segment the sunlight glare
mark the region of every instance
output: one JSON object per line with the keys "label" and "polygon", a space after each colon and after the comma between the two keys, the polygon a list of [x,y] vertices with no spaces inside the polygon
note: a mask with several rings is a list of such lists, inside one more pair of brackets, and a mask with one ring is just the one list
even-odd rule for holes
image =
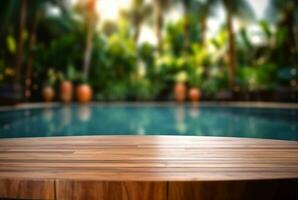
{"label": "sunlight glare", "polygon": [[138,44],[143,44],[141,43],[147,42],[153,45],[157,45],[157,39],[153,29],[148,26],[143,25],[141,28],[141,31],[140,36],[138,42]]}
{"label": "sunlight glare", "polygon": [[128,9],[131,4],[131,0],[99,0],[97,3],[97,8],[96,6],[97,11],[99,14],[101,21],[117,21],[119,17],[119,11],[122,9]]}

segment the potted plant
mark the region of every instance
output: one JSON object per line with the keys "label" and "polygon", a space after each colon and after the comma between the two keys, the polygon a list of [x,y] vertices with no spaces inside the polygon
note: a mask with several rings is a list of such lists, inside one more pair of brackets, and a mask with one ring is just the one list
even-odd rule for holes
{"label": "potted plant", "polygon": [[65,76],[61,75],[61,78],[62,80],[60,84],[60,98],[63,103],[67,103],[71,102],[73,95],[73,84],[72,82],[75,78],[75,71],[73,66],[71,65],[69,65],[67,69],[67,71]]}
{"label": "potted plant", "polygon": [[83,71],[82,76],[83,82],[78,85],[76,89],[77,98],[80,103],[88,103],[92,98],[93,93],[91,88],[87,81],[91,65],[92,56],[93,44],[94,34],[96,30],[96,25],[98,18],[98,16],[96,12],[96,1],[94,0],[90,0],[82,4],[82,9],[86,9],[87,13],[86,18],[86,26],[87,30],[86,31],[86,41],[85,48],[83,56]]}
{"label": "potted plant", "polygon": [[92,99],[93,93],[91,86],[87,83],[85,82],[83,82],[79,84],[76,89],[77,100],[81,103],[87,103]]}
{"label": "potted plant", "polygon": [[201,97],[201,92],[200,88],[202,81],[203,68],[202,67],[198,67],[194,72],[195,73],[191,73],[189,80],[190,88],[188,92],[189,100],[194,103],[200,101]]}
{"label": "potted plant", "polygon": [[176,75],[176,83],[174,87],[174,90],[175,100],[180,103],[184,102],[184,101],[186,97],[186,93],[187,89],[185,83],[185,82],[187,78],[187,74],[185,72],[181,72]]}
{"label": "potted plant", "polygon": [[61,81],[60,86],[60,98],[63,103],[67,103],[71,102],[73,94],[73,86],[71,81],[67,79],[65,79]]}
{"label": "potted plant", "polygon": [[76,95],[78,102],[83,103],[87,103],[91,100],[93,95],[93,91],[87,80],[88,79],[84,76],[82,76],[78,79],[81,80],[79,83],[76,88]]}
{"label": "potted plant", "polygon": [[43,99],[47,102],[51,102],[54,99],[55,93],[53,86],[56,81],[56,74],[54,70],[53,69],[49,69],[47,75],[48,79],[44,85],[42,89],[42,95]]}
{"label": "potted plant", "polygon": [[53,87],[50,85],[46,84],[43,88],[42,91],[42,95],[45,102],[51,102],[53,99],[55,95],[55,93]]}
{"label": "potted plant", "polygon": [[189,98],[191,102],[198,102],[200,100],[201,96],[201,92],[199,88],[195,87],[191,87],[189,90]]}

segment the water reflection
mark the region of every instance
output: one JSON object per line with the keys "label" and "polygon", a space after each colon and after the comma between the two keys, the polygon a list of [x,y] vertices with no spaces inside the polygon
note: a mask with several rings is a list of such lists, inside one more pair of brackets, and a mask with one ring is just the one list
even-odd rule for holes
{"label": "water reflection", "polygon": [[137,134],[140,135],[145,135],[145,131],[144,126],[140,125],[139,125],[137,129]]}
{"label": "water reflection", "polygon": [[145,106],[121,105],[114,106],[108,105],[94,106],[80,105],[65,105],[60,107],[11,111],[7,112],[0,112],[0,137],[18,137],[41,136],[87,135],[106,134],[104,135],[135,134],[142,135],[146,134],[179,135],[195,135],[218,136],[249,137],[287,139],[298,140],[297,121],[298,114],[297,110],[283,109],[234,108],[211,106],[203,106],[196,104],[188,105]]}
{"label": "water reflection", "polygon": [[72,110],[70,105],[63,105],[61,108],[60,113],[61,111],[60,117],[61,115],[61,122],[63,125],[64,126],[70,125],[71,124],[72,116]]}
{"label": "water reflection", "polygon": [[82,122],[86,122],[90,120],[91,116],[91,110],[89,106],[87,105],[78,105],[77,110],[77,118]]}
{"label": "water reflection", "polygon": [[182,134],[186,133],[187,127],[186,123],[185,122],[185,107],[182,105],[177,105],[176,110],[176,125],[177,131],[181,134]]}
{"label": "water reflection", "polygon": [[53,118],[54,112],[52,108],[45,108],[44,110],[43,108],[42,115],[43,119],[48,122],[51,122]]}
{"label": "water reflection", "polygon": [[199,107],[199,103],[195,102],[194,102],[190,105],[189,110],[189,115],[193,118],[198,118],[200,113],[199,111],[200,111]]}

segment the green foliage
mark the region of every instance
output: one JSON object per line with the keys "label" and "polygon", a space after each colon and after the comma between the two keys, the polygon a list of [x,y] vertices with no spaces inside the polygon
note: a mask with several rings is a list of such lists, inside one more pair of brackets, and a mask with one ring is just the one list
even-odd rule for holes
{"label": "green foliage", "polygon": [[148,43],[143,43],[138,49],[138,54],[141,59],[145,62],[148,67],[152,66],[154,63],[154,47]]}
{"label": "green foliage", "polygon": [[130,96],[135,99],[138,100],[154,100],[154,98],[157,94],[159,90],[158,89],[158,85],[153,85],[151,84],[155,84],[148,79],[146,78],[139,78],[131,82],[130,92]]}
{"label": "green foliage", "polygon": [[183,22],[181,21],[175,24],[169,24],[167,27],[167,33],[168,33],[165,38],[165,49],[168,51],[172,51],[175,55],[179,55],[183,49]]}
{"label": "green foliage", "polygon": [[203,91],[206,95],[207,96],[211,97],[221,90],[227,88],[227,75],[226,68],[221,66],[214,66],[209,68],[207,76],[202,84],[202,89]]}
{"label": "green foliage", "polygon": [[228,35],[227,31],[222,27],[218,33],[215,37],[211,39],[211,43],[213,44],[215,48],[219,50],[223,48],[227,45]]}
{"label": "green foliage", "polygon": [[44,80],[44,85],[47,85],[52,86],[59,80],[60,74],[57,70],[56,72],[53,68],[49,68],[51,69],[48,69],[47,74],[47,78],[45,82]]}
{"label": "green foliage", "polygon": [[251,7],[247,1],[243,0],[217,0],[220,1],[227,13],[231,14],[232,16],[237,17],[245,21],[250,21],[254,19],[254,13]]}
{"label": "green foliage", "polygon": [[277,71],[277,66],[273,64],[266,64],[264,65],[247,67],[243,67],[239,69],[239,86],[245,90],[253,91],[260,90],[271,90],[276,86],[277,82],[276,83]]}
{"label": "green foliage", "polygon": [[271,28],[269,27],[269,23],[267,21],[263,20],[262,19],[259,23],[259,25],[260,27],[267,39],[268,41],[272,36],[273,34]]}
{"label": "green foliage", "polygon": [[186,19],[184,19],[177,21],[178,22],[168,24],[166,28],[165,45],[165,51],[169,51],[173,53],[175,55],[180,55],[190,51],[190,49],[185,49],[184,41],[185,43],[186,39],[190,44],[194,44],[199,43],[200,35],[200,29],[198,25],[199,25],[197,21],[196,15],[189,15],[187,20],[189,20],[188,23],[189,23],[188,28],[188,38],[185,38],[185,27]]}
{"label": "green foliage", "polygon": [[16,42],[13,36],[12,35],[8,35],[6,39],[7,47],[10,53],[14,54],[16,51]]}
{"label": "green foliage", "polygon": [[106,93],[106,99],[109,100],[114,100],[121,101],[126,100],[126,97],[129,90],[128,91],[128,86],[124,82],[116,83],[118,82],[114,83],[109,86],[109,90],[105,91]]}
{"label": "green foliage", "polygon": [[106,98],[112,100],[124,100],[128,97],[129,91],[130,77],[136,70],[137,61],[136,48],[134,41],[132,39],[128,38],[124,31],[121,31],[121,34],[117,33],[108,38],[97,38],[94,47],[93,60],[92,64],[98,67],[92,67],[90,76],[91,84],[98,92],[98,97],[104,99]]}
{"label": "green foliage", "polygon": [[[65,34],[60,37],[56,39],[52,40],[49,47],[47,51],[46,60],[46,65],[61,69],[64,71],[69,64],[76,63],[80,63],[81,61],[82,45],[78,42],[82,39],[76,35],[72,34]],[[67,56],[65,56],[66,51],[67,52]]]}
{"label": "green foliage", "polygon": [[67,67],[66,72],[64,73],[60,73],[59,78],[62,80],[67,80],[74,81],[78,80],[79,76],[79,75],[75,69],[75,67],[71,64],[70,63]]}
{"label": "green foliage", "polygon": [[[206,37],[204,25],[210,15],[214,14],[220,4],[226,13],[243,21],[250,21],[254,19],[252,11],[245,0],[219,0],[197,1],[186,0],[182,1],[159,0],[149,4],[143,0],[135,0],[131,8],[122,12],[121,19],[117,21],[102,22],[102,27],[96,26],[92,27],[95,32],[93,40],[90,70],[88,82],[93,88],[97,100],[142,100],[169,99],[175,82],[184,81],[188,87],[199,87],[208,98],[216,95],[220,90],[227,89],[227,67],[228,33],[225,23],[215,35]],[[44,1],[30,0],[28,6],[28,14],[22,36],[24,41],[21,74],[27,74],[29,61],[32,61],[32,76],[34,84],[42,85],[46,80],[46,84],[54,85],[59,78],[71,80],[76,84],[82,77],[83,57],[86,46],[86,37],[90,14],[87,9],[81,6],[70,8],[65,1],[50,0]],[[262,20],[256,23],[259,29],[258,36],[263,42],[255,44],[248,26],[243,27],[235,33],[237,58],[236,57],[237,86],[244,91],[272,90],[281,85],[291,86],[297,79],[293,71],[297,70],[297,35],[293,34],[297,28],[297,14],[293,0],[285,1],[271,0],[270,9],[274,16],[281,17],[272,21]],[[18,31],[20,1],[11,0],[2,2],[0,9],[0,41],[2,45],[0,49],[0,84],[11,84],[14,77],[15,56],[18,51]],[[148,43],[138,44],[138,37],[142,26],[149,21],[155,12],[159,12],[160,17],[164,17],[164,13],[176,3],[183,5],[184,11],[180,20],[168,23],[164,20],[159,26],[163,29],[162,48],[158,51],[156,46]],[[54,6],[60,10],[60,14],[56,16],[48,15],[46,10]],[[34,32],[36,40],[32,48],[31,39]],[[24,75],[22,83],[26,82]],[[205,37],[204,43],[200,40]]]}

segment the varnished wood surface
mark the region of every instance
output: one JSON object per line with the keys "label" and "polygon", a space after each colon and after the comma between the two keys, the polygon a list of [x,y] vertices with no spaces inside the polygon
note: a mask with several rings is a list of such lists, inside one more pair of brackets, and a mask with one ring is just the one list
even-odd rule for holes
{"label": "varnished wood surface", "polygon": [[294,200],[298,199],[298,179],[292,179],[290,180],[260,180],[256,181],[252,180],[248,181],[229,181],[207,182],[169,182],[168,200],[231,200]]}
{"label": "varnished wood surface", "polygon": [[27,179],[63,179],[109,181],[188,181],[199,180],[207,181],[268,179],[291,178],[298,178],[298,141],[263,140],[259,139],[235,138],[207,137],[152,136],[99,136],[89,137],[28,138],[22,139],[0,139],[0,179],[14,178]]}
{"label": "varnished wood surface", "polygon": [[0,198],[49,199],[71,199],[130,200],[168,200],[231,199],[296,199],[297,195],[298,165],[298,141],[287,141],[235,138],[207,137],[152,136],[99,136],[89,137],[29,138],[21,139],[0,139]]}
{"label": "varnished wood surface", "polygon": [[0,179],[0,199],[4,198],[23,199],[55,199],[55,197],[54,180],[39,180],[29,179],[25,180],[15,179]]}
{"label": "varnished wood surface", "polygon": [[109,182],[87,181],[78,181],[60,180],[56,182],[57,194],[56,199],[73,200],[77,200],[86,199],[90,200],[94,199],[103,200],[167,200],[167,182],[121,182],[113,181]]}

